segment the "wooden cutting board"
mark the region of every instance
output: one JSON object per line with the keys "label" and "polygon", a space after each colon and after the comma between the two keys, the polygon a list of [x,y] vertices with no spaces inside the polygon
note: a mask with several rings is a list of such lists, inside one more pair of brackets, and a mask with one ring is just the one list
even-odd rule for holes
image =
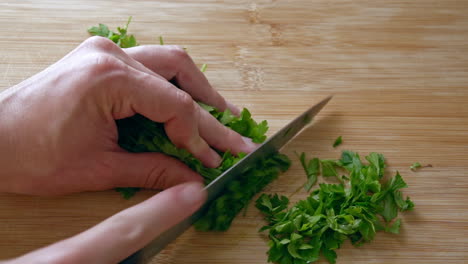
{"label": "wooden cutting board", "polygon": [[[401,235],[379,233],[373,243],[356,248],[347,243],[338,252],[338,263],[468,263],[468,1],[461,0],[355,1],[302,0],[294,1],[269,0],[257,1],[105,1],[101,0],[49,1],[0,1],[0,89],[6,89],[43,69],[63,56],[87,37],[86,28],[101,22],[114,28],[124,24],[130,14],[134,18],[130,28],[141,44],[156,44],[158,36],[163,35],[166,43],[184,45],[198,64],[207,63],[209,80],[224,96],[238,105],[248,107],[257,119],[269,119],[271,134],[313,103],[330,94],[336,95],[314,124],[283,149],[294,161],[291,169],[264,190],[289,195],[304,182],[305,176],[293,154],[294,150],[323,158],[337,158],[343,149],[355,150],[364,155],[374,151],[384,153],[388,160],[390,174],[399,170],[410,187],[403,192],[412,198],[416,205],[415,211],[404,214]],[[75,194],[61,197],[36,197],[0,194],[0,259],[13,257],[75,234],[119,211],[154,195],[153,191],[142,192],[128,202],[113,191]],[[264,222],[257,210],[251,205],[244,216],[238,216],[229,231],[224,233],[202,233],[191,230],[157,257],[157,263],[266,263],[265,235],[256,232]],[[408,166],[417,161],[434,166],[417,172],[411,172]],[[333,141],[341,134],[345,143],[337,149],[332,148]],[[305,191],[292,196],[293,201],[306,197]]]}

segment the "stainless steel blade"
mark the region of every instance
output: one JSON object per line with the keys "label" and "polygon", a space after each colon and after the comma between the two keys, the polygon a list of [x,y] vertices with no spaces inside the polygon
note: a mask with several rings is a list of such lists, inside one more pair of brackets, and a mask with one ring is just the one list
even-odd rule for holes
{"label": "stainless steel blade", "polygon": [[222,192],[227,184],[237,176],[243,173],[264,157],[274,154],[290,140],[302,130],[305,126],[311,122],[313,117],[329,102],[332,97],[331,95],[310,108],[292,121],[268,139],[253,152],[249,154],[236,164],[226,171],[205,187],[208,193],[207,201],[204,206],[192,215],[174,226],[156,238],[146,246],[119,263],[124,264],[143,264],[148,262],[151,258],[162,250],[167,245],[174,240],[180,235],[202,216],[210,202],[218,197]]}

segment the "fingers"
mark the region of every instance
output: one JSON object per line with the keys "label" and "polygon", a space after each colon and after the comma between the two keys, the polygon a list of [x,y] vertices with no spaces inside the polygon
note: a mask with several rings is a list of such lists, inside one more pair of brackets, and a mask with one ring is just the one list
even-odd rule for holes
{"label": "fingers", "polygon": [[240,109],[231,103],[227,102],[209,83],[205,76],[198,68],[185,50],[177,46],[141,46],[128,49],[124,52],[111,41],[100,37],[91,37],[83,44],[84,48],[89,47],[93,49],[97,49],[103,52],[109,52],[130,66],[138,70],[154,76],[158,78],[164,78],[167,80],[175,79],[180,87],[191,95],[195,100],[200,101],[215,107],[223,112],[228,107],[234,115],[240,115]]}
{"label": "fingers", "polygon": [[257,148],[257,144],[253,143],[251,139],[243,137],[239,134],[231,129],[223,125],[216,119],[212,115],[205,111],[201,111],[200,117],[199,128],[200,134],[207,142],[211,146],[217,149],[224,151],[229,151],[234,154],[238,154],[240,152],[249,153]]}
{"label": "fingers", "polygon": [[145,66],[168,80],[175,79],[180,88],[189,93],[195,100],[204,102],[209,105],[213,106],[222,111],[229,108],[234,115],[240,115],[240,110],[236,106],[226,101],[209,83],[206,77],[198,68],[185,50],[177,46],[164,45],[166,46],[142,46],[126,49],[124,51],[134,59],[140,62]]}
{"label": "fingers", "polygon": [[186,183],[166,190],[139,204],[123,211],[107,219],[103,222],[84,232],[73,237],[36,251],[15,260],[11,263],[33,263],[39,260],[45,263],[97,263],[117,263],[144,246],[160,234],[196,211],[206,199],[206,193],[203,189],[203,185],[199,183]]}
{"label": "fingers", "polygon": [[217,167],[222,160],[219,156],[206,142],[199,134],[199,122],[200,108],[187,93],[175,87],[167,81],[163,81],[151,75],[129,68],[125,74],[126,82],[116,84],[121,102],[119,104],[125,113],[124,117],[139,113],[157,122],[165,123],[165,129],[168,136],[175,145],[186,149],[196,157],[201,160],[204,165],[210,167]]}
{"label": "fingers", "polygon": [[[124,118],[139,113],[157,122],[165,123],[165,129],[169,138],[177,146],[186,149],[196,157],[201,160],[204,165],[210,167],[216,167],[221,163],[221,158],[209,145],[223,151],[229,150],[234,153],[251,151],[256,147],[249,140],[245,140],[238,134],[224,127],[195,103],[192,96],[199,99],[222,110],[228,107],[234,111],[239,112],[235,107],[228,103],[211,87],[206,79],[190,58],[184,51],[173,46],[166,46],[162,47],[154,46],[127,49],[128,55],[110,41],[103,38],[92,38],[82,45],[86,49],[93,48],[105,53],[111,53],[120,63],[115,65],[125,65],[124,71],[120,70],[122,77],[114,80],[113,84],[119,86],[120,89],[111,88],[111,93],[106,92],[106,97],[113,93],[112,108],[114,119]],[[191,95],[178,89],[165,79],[175,78]],[[153,68],[148,70],[147,66]],[[158,75],[156,71],[164,76]]]}
{"label": "fingers", "polygon": [[112,175],[110,175],[107,188],[120,187],[138,187],[150,189],[166,189],[185,182],[203,182],[203,178],[180,161],[161,153],[138,153],[116,152],[108,153],[112,166]]}

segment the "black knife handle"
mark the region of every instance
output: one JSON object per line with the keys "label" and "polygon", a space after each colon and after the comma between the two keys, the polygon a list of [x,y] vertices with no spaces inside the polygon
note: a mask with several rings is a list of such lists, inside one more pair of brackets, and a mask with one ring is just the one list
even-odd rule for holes
{"label": "black knife handle", "polygon": [[120,262],[118,263],[121,264],[136,264],[141,263],[141,256],[140,251],[137,251]]}

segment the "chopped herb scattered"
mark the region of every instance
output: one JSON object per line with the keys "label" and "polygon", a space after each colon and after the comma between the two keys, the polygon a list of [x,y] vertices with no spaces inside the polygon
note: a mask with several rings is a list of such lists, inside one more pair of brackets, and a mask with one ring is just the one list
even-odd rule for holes
{"label": "chopped herb scattered", "polygon": [[[349,239],[353,245],[358,245],[372,241],[377,231],[383,231],[398,234],[400,229],[401,219],[396,219],[399,211],[413,210],[414,204],[408,197],[404,200],[400,189],[408,187],[399,173],[385,183],[381,182],[385,167],[385,160],[383,154],[373,153],[366,157],[368,164],[363,164],[358,154],[350,151],[344,151],[340,160],[322,160],[322,174],[337,176],[335,168],[339,168],[348,172],[350,176],[341,176],[344,182],[339,184],[319,184],[319,188],[312,191],[307,198],[298,202],[288,209],[289,198],[283,196],[262,194],[256,202],[256,207],[263,213],[268,224],[260,229],[260,231],[268,230],[269,234],[268,251],[268,261],[281,264],[310,263],[317,261],[321,253],[329,263],[336,263],[337,251],[345,240]],[[304,155],[300,154],[300,159],[307,173],[309,167]],[[327,172],[323,172],[325,163]]]}
{"label": "chopped herb scattered", "polygon": [[342,144],[342,136],[339,136],[335,141],[333,145],[333,148],[335,148],[340,145]]}
{"label": "chopped herb scattered", "polygon": [[306,155],[303,151],[300,155],[296,153],[296,154],[299,158],[303,168],[306,173],[307,177],[307,181],[304,185],[305,190],[308,191],[313,187],[317,181],[317,178],[320,172],[320,165],[319,160],[318,158],[314,158],[308,161],[306,159]]}
{"label": "chopped herb scattered", "polygon": [[205,72],[207,68],[207,64],[203,64],[200,70],[202,70],[200,71],[204,73]]}
{"label": "chopped herb scattered", "polygon": [[[264,159],[229,184],[223,195],[211,203],[207,212],[194,226],[200,230],[227,230],[233,219],[242,208],[246,206],[252,197],[278,176],[280,172],[286,171],[290,165],[290,159],[285,155],[278,153]],[[201,161],[196,158],[185,149],[177,148],[169,139],[165,132],[163,124],[152,121],[141,115],[137,115],[116,121],[119,137],[118,144],[129,152],[160,152],[178,159],[202,176],[207,184],[213,180],[245,156],[242,152],[237,157],[229,152],[222,153],[222,164],[217,168],[208,168],[202,165]],[[251,116],[250,112],[244,108],[239,116],[233,115],[230,110],[220,111],[213,107],[199,102],[200,107],[207,111],[220,122],[245,137],[251,138],[253,142],[260,143],[265,140],[268,127],[267,120],[257,123]],[[130,17],[124,29],[118,28],[118,33],[112,32],[106,25],[100,24],[87,30],[90,34],[106,37],[112,40],[119,46],[124,48],[138,45],[135,38],[126,32],[131,19]],[[134,195],[140,188],[116,188],[127,199]],[[160,45],[164,44],[162,37],[159,37]],[[206,70],[206,63],[201,68],[202,72]]]}
{"label": "chopped herb scattered", "polygon": [[421,163],[417,162],[413,163],[410,167],[410,168],[412,171],[416,171],[422,168],[431,167],[433,166],[430,164],[424,165],[426,166],[421,165]]}
{"label": "chopped herb scattered", "polygon": [[410,168],[411,170],[415,171],[423,166],[418,162],[416,162],[412,164]]}

